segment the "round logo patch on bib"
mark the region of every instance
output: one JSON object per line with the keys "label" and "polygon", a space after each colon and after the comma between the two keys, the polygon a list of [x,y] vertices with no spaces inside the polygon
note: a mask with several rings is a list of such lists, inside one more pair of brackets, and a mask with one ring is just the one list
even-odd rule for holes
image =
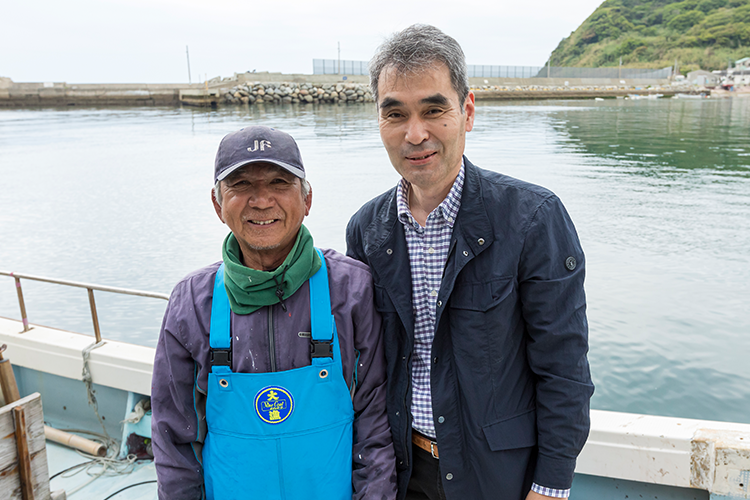
{"label": "round logo patch on bib", "polygon": [[263,389],[255,396],[255,407],[257,415],[265,422],[271,424],[277,424],[282,422],[290,416],[294,408],[294,401],[292,395],[284,388],[277,386],[271,386]]}

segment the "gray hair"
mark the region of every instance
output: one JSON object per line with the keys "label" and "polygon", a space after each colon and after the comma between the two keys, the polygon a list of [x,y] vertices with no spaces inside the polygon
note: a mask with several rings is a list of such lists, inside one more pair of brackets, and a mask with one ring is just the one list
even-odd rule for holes
{"label": "gray hair", "polygon": [[394,67],[398,74],[416,74],[430,67],[436,62],[443,62],[449,70],[452,86],[458,95],[462,106],[469,94],[469,88],[465,56],[457,41],[433,26],[420,24],[415,24],[399,32],[394,34],[380,45],[369,64],[370,82],[371,92],[378,103],[378,85],[380,76],[384,69]]}
{"label": "gray hair", "polygon": [[[220,207],[222,204],[221,184],[223,181],[219,180],[221,181],[217,181],[213,189],[215,198]],[[301,178],[300,180],[302,196],[306,198],[310,192],[311,188],[309,181],[305,178]]]}

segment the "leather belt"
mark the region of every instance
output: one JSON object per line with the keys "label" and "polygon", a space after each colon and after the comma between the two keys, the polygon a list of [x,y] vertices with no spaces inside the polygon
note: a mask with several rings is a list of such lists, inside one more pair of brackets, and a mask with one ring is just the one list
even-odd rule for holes
{"label": "leather belt", "polygon": [[439,459],[438,448],[437,443],[426,436],[412,429],[412,441],[415,445],[431,454],[434,459]]}

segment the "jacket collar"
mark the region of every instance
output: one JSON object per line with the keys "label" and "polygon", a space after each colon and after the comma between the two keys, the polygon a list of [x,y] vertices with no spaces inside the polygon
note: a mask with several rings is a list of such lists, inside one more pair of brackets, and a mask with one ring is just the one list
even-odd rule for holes
{"label": "jacket collar", "polygon": [[[395,186],[389,193],[373,221],[367,227],[363,235],[363,248],[375,278],[375,282],[386,290],[408,333],[413,333],[412,289],[410,264],[403,226],[398,219],[397,200],[397,190]],[[446,265],[439,299],[445,303],[452,292],[456,277],[465,264],[491,245],[494,240],[490,218],[485,207],[479,170],[464,155],[465,177],[460,208],[451,239],[451,247]]]}
{"label": "jacket collar", "polygon": [[470,249],[474,257],[489,247],[495,238],[483,195],[483,186],[480,177],[479,169],[464,156],[465,177],[460,210],[453,231],[452,244],[463,240]]}
{"label": "jacket collar", "polygon": [[374,219],[367,227],[363,235],[363,249],[372,271],[375,283],[385,289],[409,336],[413,333],[414,323],[412,308],[411,279],[411,271],[408,252],[403,225],[398,219],[396,187],[393,187]]}

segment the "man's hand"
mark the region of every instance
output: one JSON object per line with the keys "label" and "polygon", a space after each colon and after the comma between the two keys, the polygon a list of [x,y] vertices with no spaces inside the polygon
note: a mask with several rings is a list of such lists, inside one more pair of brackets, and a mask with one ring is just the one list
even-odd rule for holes
{"label": "man's hand", "polygon": [[[554,498],[544,495],[542,495],[533,491],[530,491],[526,498],[526,500],[546,500],[552,498]],[[562,500],[566,500],[568,499],[564,499]]]}

